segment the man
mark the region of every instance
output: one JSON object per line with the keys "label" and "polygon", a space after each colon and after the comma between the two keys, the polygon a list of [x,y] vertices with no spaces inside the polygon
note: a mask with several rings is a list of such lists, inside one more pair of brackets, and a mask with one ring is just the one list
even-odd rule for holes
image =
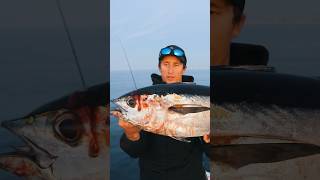
{"label": "man", "polygon": [[210,7],[210,13],[211,17],[210,19],[211,37],[210,41],[211,47],[211,66],[224,65],[230,65],[230,46],[232,39],[238,36],[244,24],[246,18],[243,13],[245,2],[245,0],[211,0]]}
{"label": "man", "polygon": [[[187,180],[206,180],[205,170],[202,165],[203,161],[202,159],[204,150],[206,151],[209,141],[209,135],[202,138],[190,138],[190,143],[179,141],[166,136],[163,136],[143,131],[131,124],[123,120],[121,114],[115,113],[114,115],[119,118],[119,126],[124,129],[124,133],[121,138],[120,145],[123,150],[132,157],[139,158],[140,174],[140,180],[176,180],[180,179]],[[184,78],[183,74],[185,73],[187,60],[184,52],[179,46],[171,45],[164,48],[160,51],[158,66],[161,76],[152,76],[154,84],[161,83],[182,83]]]}

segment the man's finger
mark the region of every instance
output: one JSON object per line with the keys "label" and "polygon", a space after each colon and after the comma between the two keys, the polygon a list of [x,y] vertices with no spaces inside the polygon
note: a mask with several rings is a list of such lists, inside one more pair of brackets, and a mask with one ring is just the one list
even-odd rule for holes
{"label": "man's finger", "polygon": [[111,111],[111,114],[120,120],[121,118],[123,121],[124,118],[123,114],[121,112],[115,111]]}
{"label": "man's finger", "polygon": [[111,111],[111,113],[112,115],[117,117],[121,115],[122,114],[118,111]]}
{"label": "man's finger", "polygon": [[210,135],[205,135],[204,134],[203,139],[206,143],[210,143]]}
{"label": "man's finger", "polygon": [[118,125],[123,128],[126,127],[126,122],[124,120],[120,119],[119,118]]}
{"label": "man's finger", "polygon": [[129,122],[126,121],[122,119],[121,120],[120,118],[118,123],[120,127],[124,128],[128,128],[135,127],[134,125]]}

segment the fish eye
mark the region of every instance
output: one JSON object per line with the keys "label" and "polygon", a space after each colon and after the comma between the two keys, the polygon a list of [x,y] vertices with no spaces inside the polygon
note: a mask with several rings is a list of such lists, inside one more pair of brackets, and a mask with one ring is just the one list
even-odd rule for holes
{"label": "fish eye", "polygon": [[130,97],[127,101],[127,105],[133,108],[136,106],[136,102],[135,99],[131,98]]}
{"label": "fish eye", "polygon": [[68,144],[72,146],[75,146],[79,141],[82,135],[82,128],[81,123],[75,114],[71,113],[65,113],[56,118],[54,128],[54,130],[57,136],[62,140]]}

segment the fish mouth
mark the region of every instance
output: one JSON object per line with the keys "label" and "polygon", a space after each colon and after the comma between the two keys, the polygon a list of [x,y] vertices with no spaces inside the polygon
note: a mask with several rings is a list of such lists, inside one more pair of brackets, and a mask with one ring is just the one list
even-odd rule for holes
{"label": "fish mouth", "polygon": [[112,111],[116,111],[122,113],[123,114],[129,111],[127,111],[127,110],[117,103],[120,101],[117,99],[112,99],[111,102],[112,102],[118,107],[114,109],[112,109]]}
{"label": "fish mouth", "polygon": [[13,150],[9,152],[0,153],[0,168],[19,176],[41,176],[41,171],[48,169],[53,175],[53,165],[55,161],[58,157],[51,154],[46,150],[38,145],[26,136],[18,134],[11,126],[14,122],[21,119],[17,119],[15,120],[5,121],[1,123],[1,126],[8,130],[16,136],[23,141],[24,145],[19,147],[11,146]]}
{"label": "fish mouth", "polygon": [[111,102],[112,102],[117,105],[118,105],[119,99],[117,97],[116,99],[112,99]]}
{"label": "fish mouth", "polygon": [[128,111],[123,108],[120,106],[118,106],[118,107],[111,110],[111,112],[118,112],[122,114],[123,115],[127,113]]}

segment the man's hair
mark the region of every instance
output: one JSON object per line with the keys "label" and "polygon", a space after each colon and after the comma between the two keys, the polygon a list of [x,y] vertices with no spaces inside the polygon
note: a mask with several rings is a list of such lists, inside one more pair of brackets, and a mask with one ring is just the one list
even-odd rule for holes
{"label": "man's hair", "polygon": [[244,6],[245,2],[245,0],[225,0],[226,3],[233,6],[233,12],[234,14],[233,21],[235,24],[240,22],[243,15]]}

